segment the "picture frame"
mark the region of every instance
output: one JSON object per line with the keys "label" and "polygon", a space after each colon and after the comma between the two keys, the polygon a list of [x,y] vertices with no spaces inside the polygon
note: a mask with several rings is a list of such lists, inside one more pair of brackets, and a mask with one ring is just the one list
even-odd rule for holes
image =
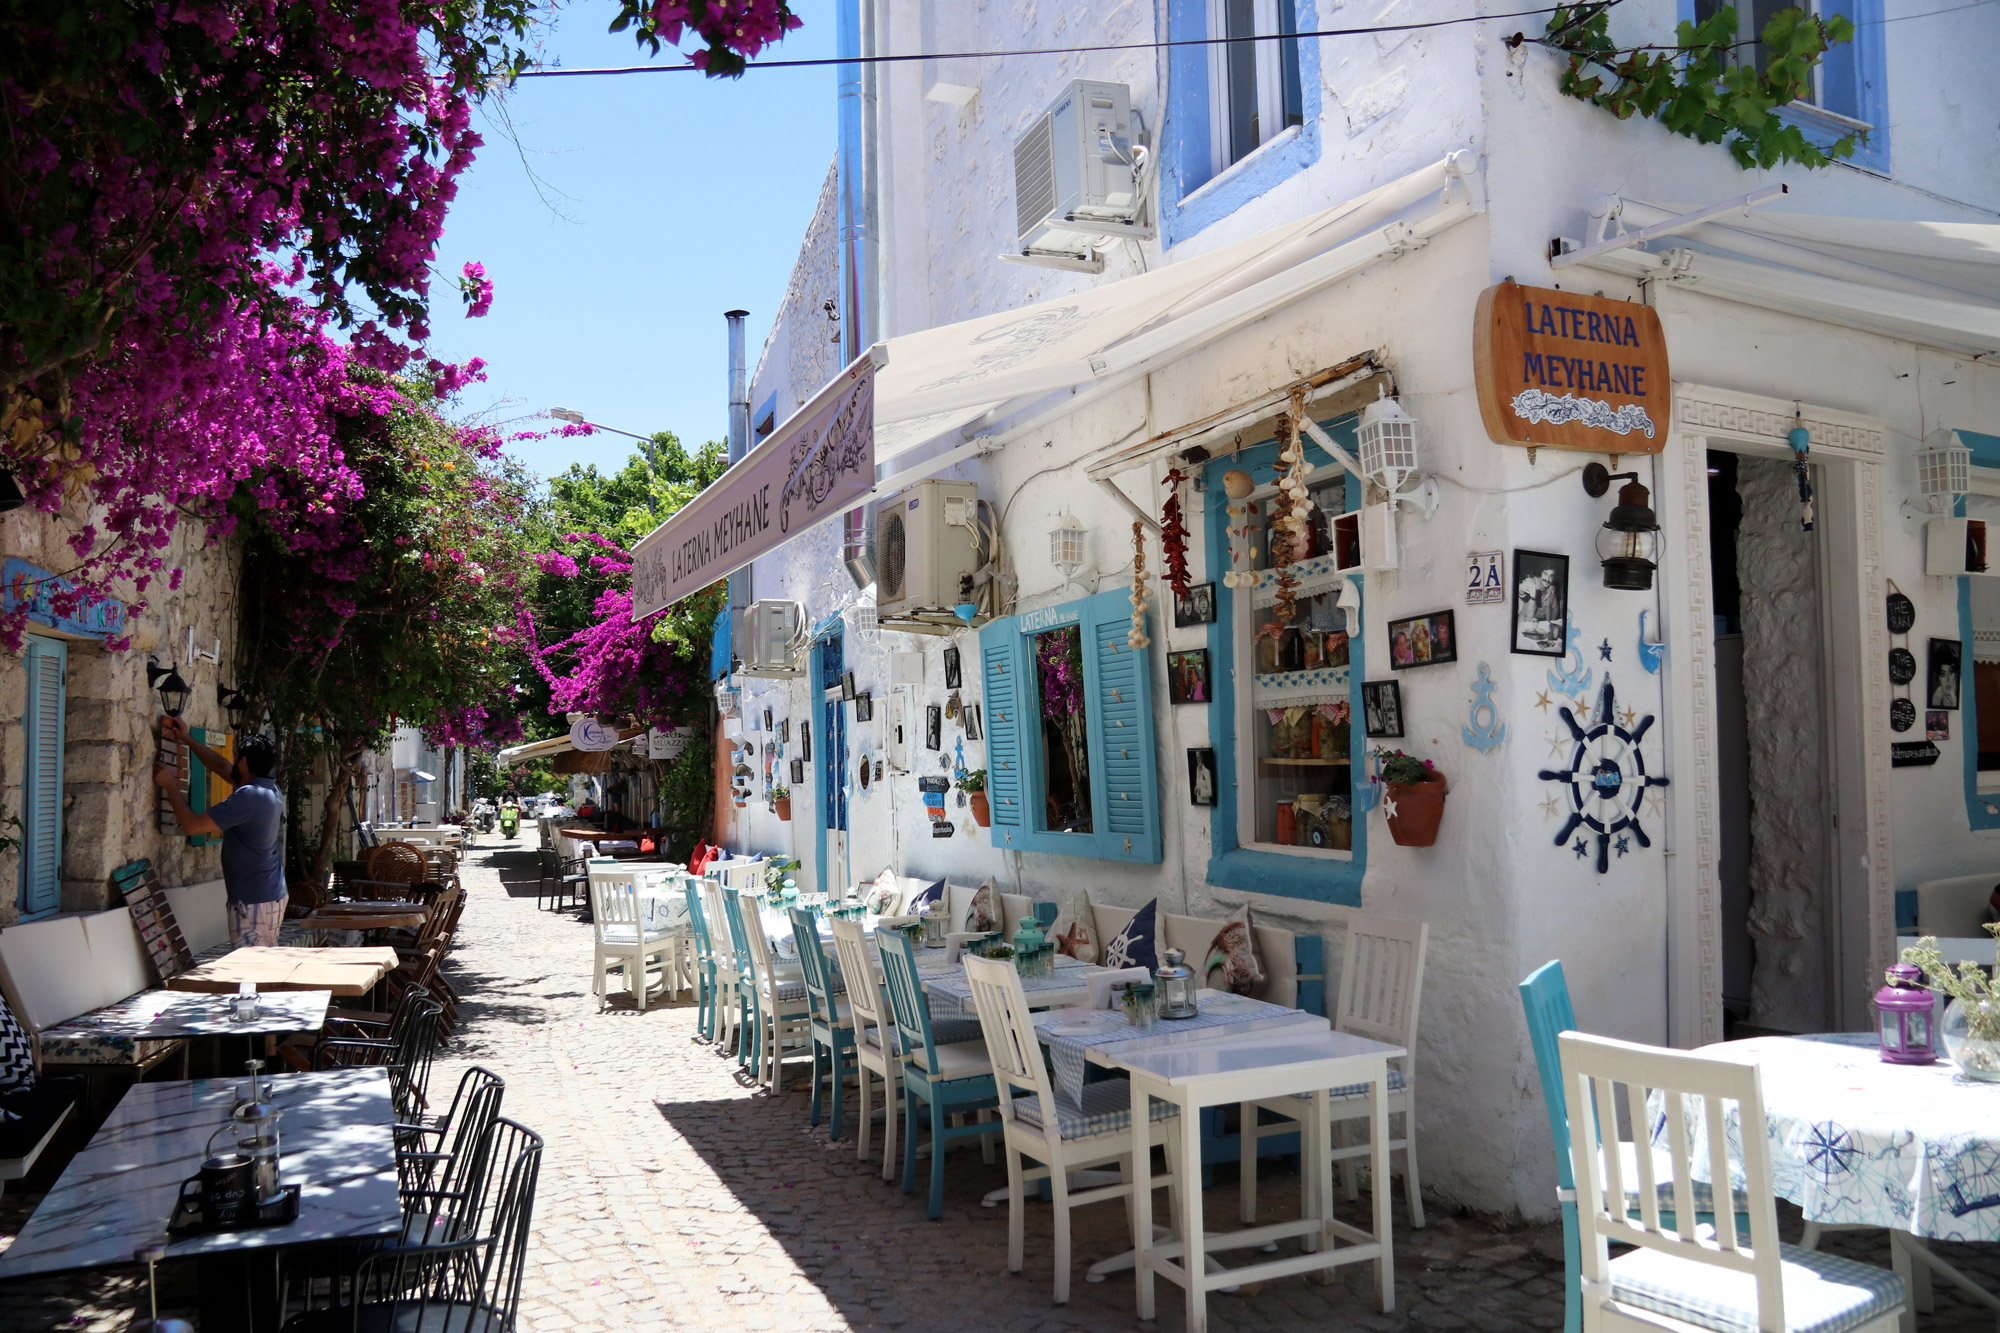
{"label": "picture frame", "polygon": [[802,720],[799,726],[799,740],[800,758],[809,763],[812,759],[811,726],[809,721]]}
{"label": "picture frame", "polygon": [[1185,597],[1176,595],[1174,601],[1174,623],[1177,629],[1212,623],[1217,619],[1215,583],[1209,582],[1192,586]]}
{"label": "picture frame", "polygon": [[1210,675],[1209,651],[1204,648],[1167,653],[1170,702],[1174,704],[1208,704],[1212,699],[1212,679]]}
{"label": "picture frame", "polygon": [[1389,621],[1386,630],[1389,645],[1391,669],[1398,670],[1456,662],[1458,645],[1454,611],[1447,609]]}
{"label": "picture frame", "polygon": [[1363,711],[1366,736],[1370,739],[1401,739],[1405,733],[1399,682],[1392,680],[1362,682]]}
{"label": "picture frame", "polygon": [[949,690],[960,689],[962,682],[962,663],[961,652],[957,646],[953,645],[944,648],[943,659],[945,688]]}
{"label": "picture frame", "polygon": [[1926,710],[1959,710],[1963,689],[1961,640],[1931,638],[1928,646]]}
{"label": "picture frame", "polygon": [[790,762],[790,784],[795,788],[804,784],[806,772],[804,759],[794,757]]}
{"label": "picture frame", "polygon": [[858,693],[855,699],[855,717],[857,722],[864,722],[872,720],[873,714],[873,708],[872,693],[868,692]]}
{"label": "picture frame", "polygon": [[966,739],[976,741],[983,740],[983,714],[981,704],[973,703],[966,706],[963,716],[963,720]]}
{"label": "picture frame", "polygon": [[1925,716],[1926,728],[1926,739],[1933,743],[1950,741],[1950,713],[1944,710],[1926,710]]}
{"label": "picture frame", "polygon": [[841,686],[841,698],[845,701],[854,701],[857,696],[856,682],[854,673],[850,670],[843,672],[840,678]]}
{"label": "picture frame", "polygon": [[1564,554],[1518,549],[1513,550],[1510,651],[1515,654],[1563,657],[1568,653],[1569,601],[1569,557]]}
{"label": "picture frame", "polygon": [[1216,765],[1216,753],[1213,748],[1201,747],[1187,749],[1190,801],[1191,805],[1199,807],[1214,807],[1219,803],[1219,778]]}
{"label": "picture frame", "polygon": [[929,750],[938,751],[942,749],[942,708],[937,705],[927,705],[926,709],[925,724],[925,745]]}
{"label": "picture frame", "polygon": [[789,744],[791,737],[791,725],[788,718],[778,722],[778,738],[780,742]]}
{"label": "picture frame", "polygon": [[763,711],[763,730],[768,733],[775,733],[774,714],[773,709],[767,706]]}

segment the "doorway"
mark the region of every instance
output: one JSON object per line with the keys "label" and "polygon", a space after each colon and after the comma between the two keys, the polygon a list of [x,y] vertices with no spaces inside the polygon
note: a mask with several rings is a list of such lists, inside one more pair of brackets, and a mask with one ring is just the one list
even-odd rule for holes
{"label": "doorway", "polygon": [[819,705],[820,734],[816,742],[820,801],[815,842],[815,885],[821,894],[840,893],[848,886],[848,810],[846,713],[841,680],[845,671],[843,634],[838,626],[814,642],[813,686]]}

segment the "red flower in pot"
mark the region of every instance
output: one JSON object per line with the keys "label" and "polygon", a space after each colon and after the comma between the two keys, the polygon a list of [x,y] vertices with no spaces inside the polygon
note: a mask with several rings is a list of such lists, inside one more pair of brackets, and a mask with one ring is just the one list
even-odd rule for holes
{"label": "red flower in pot", "polygon": [[1384,784],[1387,820],[1393,840],[1400,846],[1434,846],[1442,817],[1448,782],[1431,761],[1408,755],[1401,750],[1376,750],[1379,779]]}

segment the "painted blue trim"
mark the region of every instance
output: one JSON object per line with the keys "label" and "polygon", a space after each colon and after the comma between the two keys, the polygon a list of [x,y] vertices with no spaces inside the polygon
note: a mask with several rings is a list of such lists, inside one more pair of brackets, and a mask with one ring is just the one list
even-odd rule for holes
{"label": "painted blue trim", "polygon": [[[828,893],[840,887],[837,881],[830,888],[828,859],[829,801],[839,787],[838,804],[844,814],[850,794],[846,786],[847,770],[843,703],[824,704],[826,690],[838,684],[837,676],[830,686],[825,677],[825,651],[828,644],[842,638],[844,625],[838,613],[820,622],[814,629],[809,651],[812,695],[807,714],[818,724],[817,753],[813,761],[818,787],[811,807],[815,813],[815,876],[819,893]],[[838,718],[838,728],[828,720]]]}
{"label": "painted blue trim", "polygon": [[[1318,39],[1297,41],[1303,121],[1220,173],[1213,171],[1210,111],[1209,47],[1180,46],[1170,50],[1168,103],[1159,135],[1162,165],[1158,185],[1162,243],[1169,249],[1235,212],[1320,159],[1322,94]],[[1168,0],[1170,39],[1195,40],[1207,37],[1207,0]],[[1296,30],[1318,28],[1317,0],[1296,0]]]}
{"label": "painted blue trim", "polygon": [[[1210,734],[1218,765],[1218,802],[1210,813],[1212,850],[1206,881],[1214,886],[1358,907],[1366,868],[1367,818],[1357,807],[1354,813],[1352,858],[1346,861],[1243,849],[1237,828],[1238,792],[1234,646],[1229,637],[1237,593],[1217,580],[1217,620],[1207,629],[1215,700],[1210,711]],[[1229,566],[1222,475],[1233,468],[1246,470],[1260,487],[1275,480],[1278,445],[1271,442],[1215,459],[1206,467],[1208,569],[1221,570]],[[1360,689],[1366,674],[1362,635],[1350,639],[1351,773],[1357,783],[1365,772],[1367,746]],[[1351,454],[1357,449],[1354,416],[1322,424]],[[1340,467],[1324,450],[1307,440],[1305,457],[1315,467]],[[1357,482],[1348,476],[1348,506],[1358,506]]]}
{"label": "painted blue trim", "polygon": [[[1979,741],[1976,689],[1970,676],[1962,677],[1959,727],[1965,797],[1969,826],[1974,829],[2000,828],[2000,814],[1988,806],[2000,807],[2000,795],[1981,796],[1977,790]],[[1962,444],[1971,450],[1973,467],[2000,469],[2000,437],[1961,429],[1957,433]],[[1974,634],[1970,576],[1958,577],[1957,612],[1963,661],[1970,662]],[[1966,509],[1963,498],[1955,504],[1954,513],[1962,517]],[[1920,663],[1920,673],[1928,669]]]}
{"label": "painted blue trim", "polygon": [[[21,850],[17,907],[22,921],[61,910],[60,870],[63,842],[64,765],[66,748],[66,685],[67,645],[63,641],[31,634],[25,637],[23,654],[26,694],[23,718],[24,752],[19,814],[21,821]],[[40,707],[45,678],[53,676],[54,704],[46,714]]]}
{"label": "painted blue trim", "polygon": [[712,684],[730,673],[733,657],[732,618],[726,609],[717,618],[712,636],[709,669],[709,678]]}
{"label": "painted blue trim", "polygon": [[777,396],[775,391],[766,396],[764,401],[753,415],[751,423],[752,447],[763,438],[757,431],[757,423],[766,418],[773,422],[772,431],[774,432],[778,423],[775,411]]}

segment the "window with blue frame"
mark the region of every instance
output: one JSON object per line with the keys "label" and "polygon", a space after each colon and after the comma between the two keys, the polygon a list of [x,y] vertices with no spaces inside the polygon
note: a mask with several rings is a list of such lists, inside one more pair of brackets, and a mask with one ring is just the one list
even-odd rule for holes
{"label": "window with blue frame", "polygon": [[1160,799],[1155,750],[1151,667],[1149,653],[1129,646],[1132,618],[1128,592],[1114,591],[993,621],[980,630],[980,645],[991,836],[995,847],[1144,863],[1162,860]]}
{"label": "window with blue frame", "polygon": [[[1968,662],[1970,680],[1961,684],[1958,716],[1969,820],[1973,828],[2000,828],[2000,578],[1989,574],[1958,577],[1958,633],[1961,662]],[[1960,443],[1971,450],[1971,492],[1954,507],[1955,515],[1985,522],[1988,534],[2000,533],[2000,437],[1961,429],[1957,434]],[[1916,689],[1927,681],[1928,661],[1920,655]],[[1923,652],[1920,633],[1911,635],[1911,648]],[[1988,560],[1993,561],[1990,535],[1987,540]]]}
{"label": "window with blue frame", "polygon": [[1815,142],[1827,145],[1853,131],[1863,136],[1852,160],[1855,164],[1887,175],[1889,159],[1882,0],[1735,0],[1680,0],[1681,19],[1705,23],[1726,5],[1735,11],[1739,28],[1735,60],[1763,68],[1773,56],[1759,38],[1770,19],[1786,8],[1803,8],[1822,18],[1845,16],[1856,26],[1854,40],[1831,47],[1815,70],[1809,96],[1779,110],[1779,115],[1797,125]]}
{"label": "window with blue frame", "polygon": [[60,907],[61,889],[59,873],[62,853],[62,819],[67,646],[60,640],[31,635],[26,638],[23,655],[26,678],[26,706],[24,712],[24,761],[21,795],[21,854],[19,912],[24,917],[54,912]]}

